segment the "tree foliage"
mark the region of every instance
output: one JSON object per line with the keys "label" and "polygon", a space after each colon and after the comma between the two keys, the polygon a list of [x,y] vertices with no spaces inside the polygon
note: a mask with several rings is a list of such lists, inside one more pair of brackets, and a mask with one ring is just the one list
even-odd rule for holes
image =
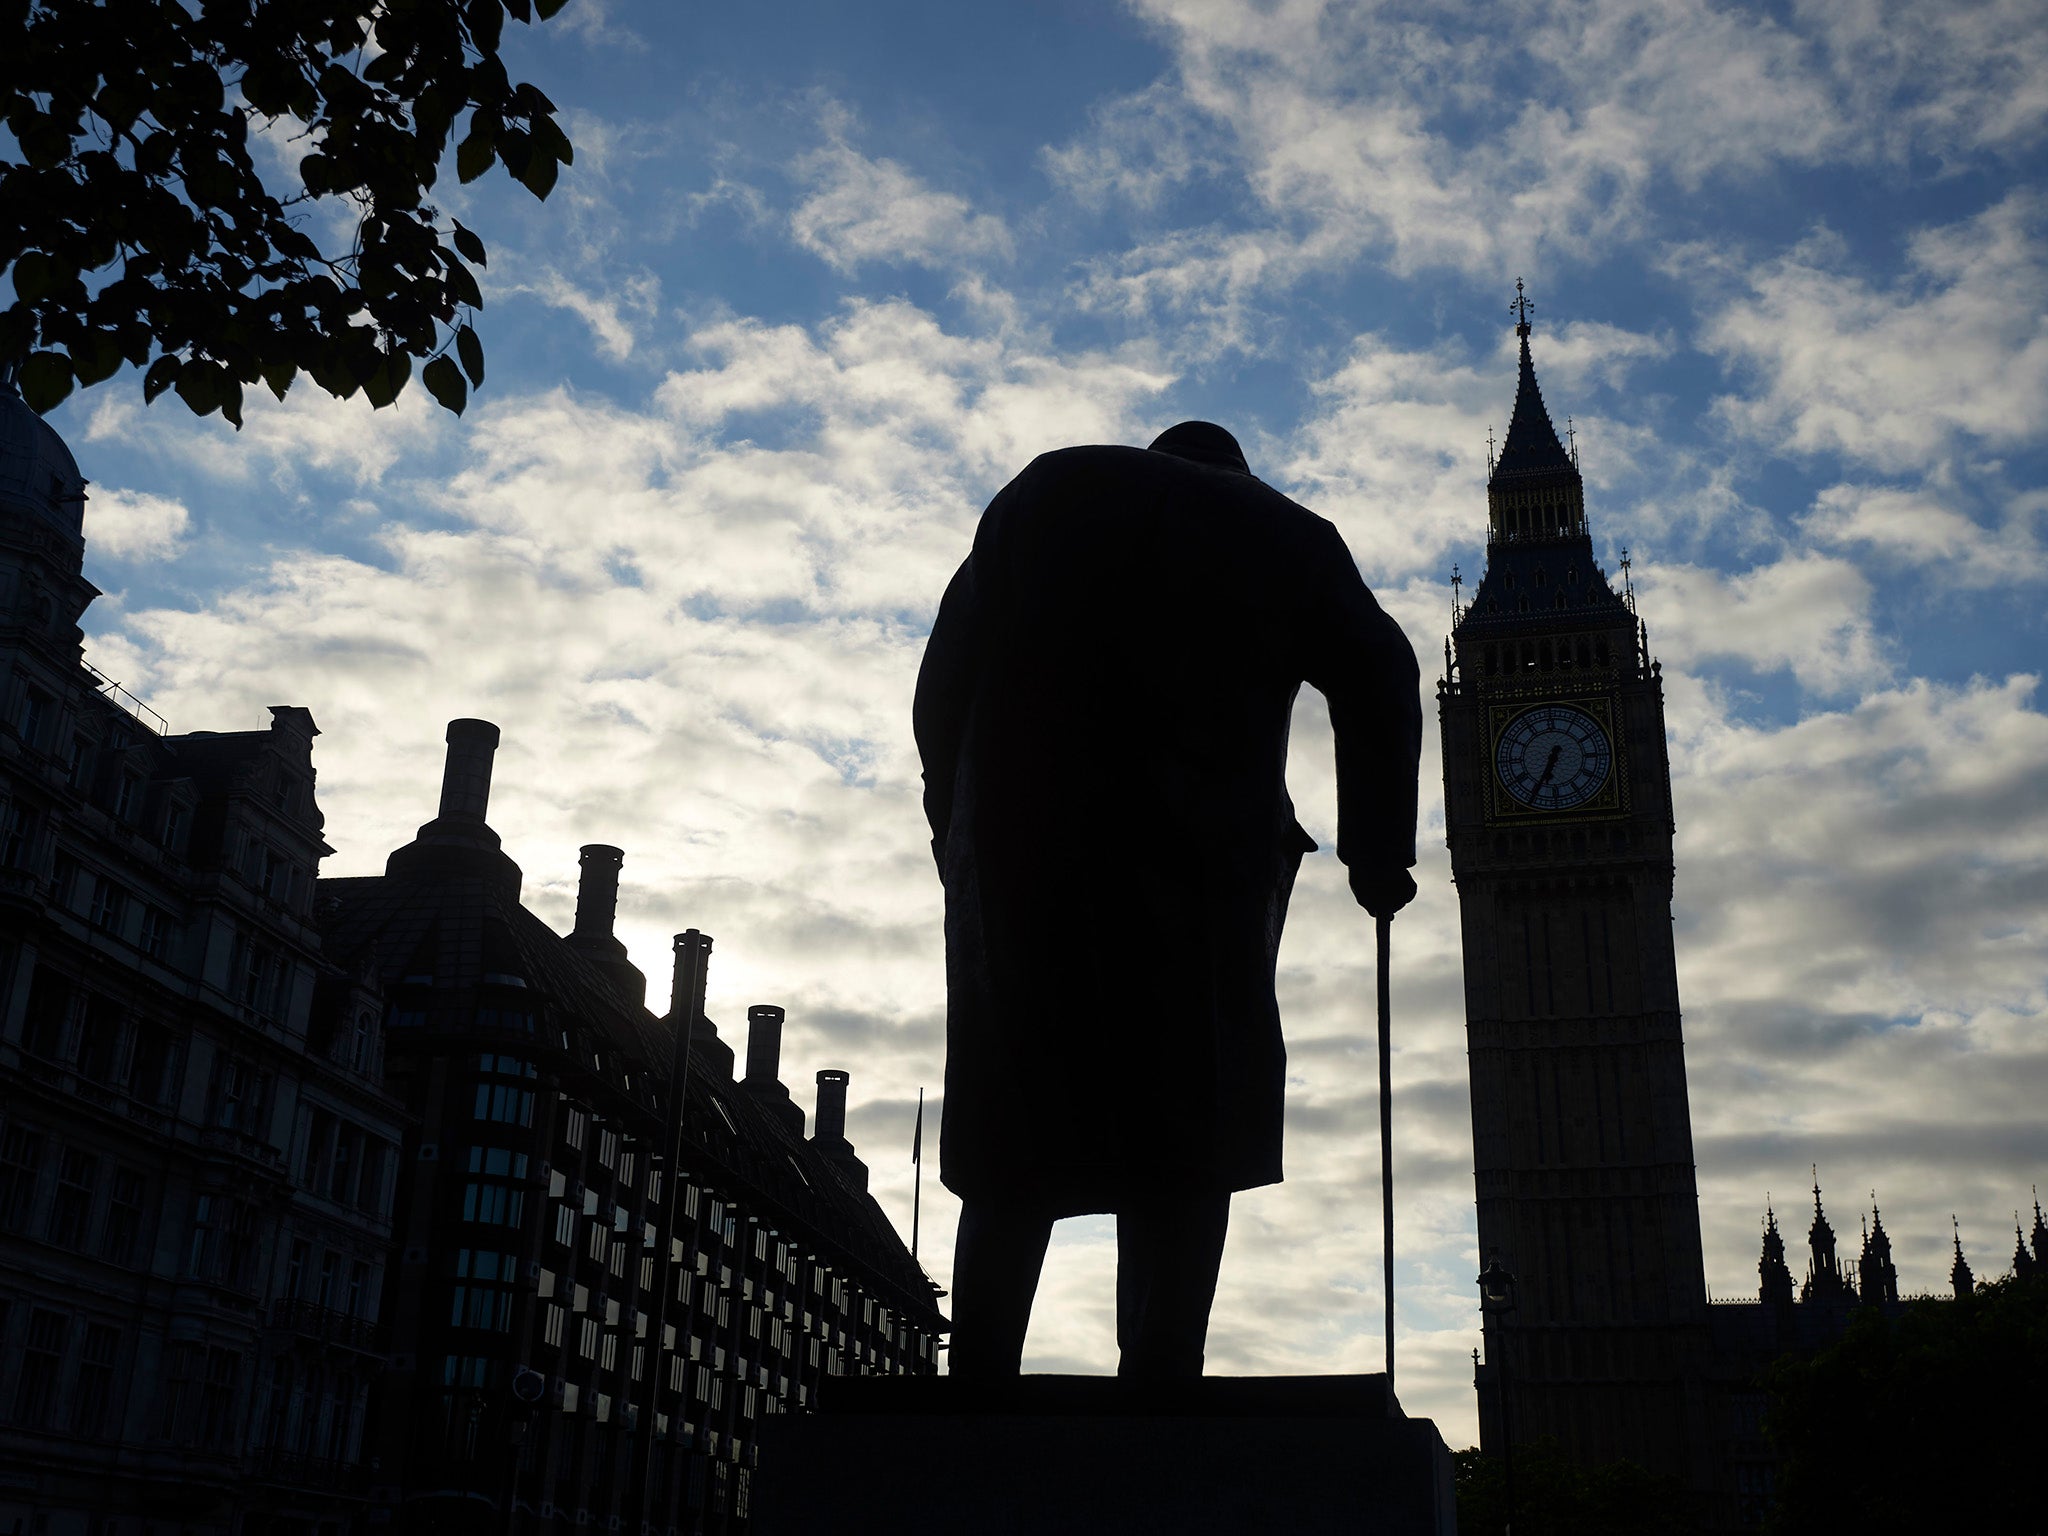
{"label": "tree foliage", "polygon": [[261,381],[281,400],[300,372],[330,394],[388,405],[406,386],[416,361],[428,392],[456,413],[484,377],[482,346],[469,320],[483,302],[474,269],[487,262],[483,241],[427,202],[451,140],[459,179],[470,183],[497,165],[542,199],[573,152],[546,95],[509,77],[498,52],[507,15],[523,23],[552,16],[565,0],[0,0],[0,107],[12,144],[0,143],[0,268],[13,282],[13,303],[0,314],[0,364],[14,365],[24,399],[40,412],[130,363],[143,369],[146,399],[173,389],[196,415],[218,410],[239,427],[244,387]]}
{"label": "tree foliage", "polygon": [[1772,1368],[1767,1384],[1772,1398],[1764,1426],[1779,1458],[1775,1502],[1767,1531],[1853,1530],[1874,1535],[1939,1531],[2034,1531],[2042,1528],[2038,1479],[2030,1476],[2048,1442],[2048,1279],[2036,1276],[1984,1282],[1967,1299],[1915,1301],[1893,1314],[1875,1307],[1860,1310],[1841,1339],[1809,1358],[1787,1357]]}
{"label": "tree foliage", "polygon": [[1469,1448],[1453,1454],[1460,1536],[1500,1536],[1511,1514],[1514,1536],[1692,1536],[1700,1528],[1684,1488],[1677,1479],[1654,1474],[1627,1460],[1585,1468],[1567,1457],[1556,1440],[1546,1437],[1515,1445],[1513,1511],[1509,1510],[1504,1459]]}

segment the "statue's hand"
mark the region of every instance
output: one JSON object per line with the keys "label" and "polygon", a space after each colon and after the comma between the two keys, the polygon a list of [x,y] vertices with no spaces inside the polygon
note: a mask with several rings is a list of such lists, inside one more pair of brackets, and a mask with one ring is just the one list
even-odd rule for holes
{"label": "statue's hand", "polygon": [[1373,868],[1357,867],[1349,870],[1349,882],[1356,900],[1374,917],[1390,917],[1408,904],[1417,893],[1417,885],[1406,868]]}

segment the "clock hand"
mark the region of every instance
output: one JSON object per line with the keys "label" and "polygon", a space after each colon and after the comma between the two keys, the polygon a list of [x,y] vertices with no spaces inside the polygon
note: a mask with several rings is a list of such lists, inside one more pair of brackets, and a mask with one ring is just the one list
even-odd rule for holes
{"label": "clock hand", "polygon": [[1533,793],[1540,791],[1549,781],[1561,754],[1562,744],[1551,747],[1544,770],[1531,791]]}

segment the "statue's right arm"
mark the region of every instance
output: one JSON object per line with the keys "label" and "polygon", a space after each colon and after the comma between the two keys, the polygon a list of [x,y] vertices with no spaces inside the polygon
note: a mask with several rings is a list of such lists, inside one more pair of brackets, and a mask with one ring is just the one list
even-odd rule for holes
{"label": "statue's right arm", "polygon": [[949,830],[959,755],[976,680],[979,639],[978,607],[975,593],[974,558],[971,554],[950,581],[936,616],[918,676],[913,709],[914,734],[923,769],[925,813],[933,835],[933,851],[943,870],[943,851]]}

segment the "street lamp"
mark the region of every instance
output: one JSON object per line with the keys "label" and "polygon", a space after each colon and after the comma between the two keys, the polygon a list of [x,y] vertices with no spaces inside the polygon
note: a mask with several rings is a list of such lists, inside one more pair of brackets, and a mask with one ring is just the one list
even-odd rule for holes
{"label": "street lamp", "polygon": [[1476,1279],[1481,1291],[1482,1315],[1501,1320],[1492,1340],[1499,1348],[1496,1384],[1504,1467],[1505,1499],[1504,1536],[1511,1536],[1513,1516],[1515,1512],[1512,1441],[1509,1414],[1509,1350],[1506,1343],[1505,1315],[1515,1310],[1516,1277],[1502,1263],[1497,1247],[1489,1252],[1487,1265]]}
{"label": "street lamp", "polygon": [[505,1536],[511,1536],[515,1529],[517,1501],[521,1470],[531,1415],[546,1391],[546,1377],[522,1363],[512,1376],[506,1427],[509,1462],[504,1528]]}

